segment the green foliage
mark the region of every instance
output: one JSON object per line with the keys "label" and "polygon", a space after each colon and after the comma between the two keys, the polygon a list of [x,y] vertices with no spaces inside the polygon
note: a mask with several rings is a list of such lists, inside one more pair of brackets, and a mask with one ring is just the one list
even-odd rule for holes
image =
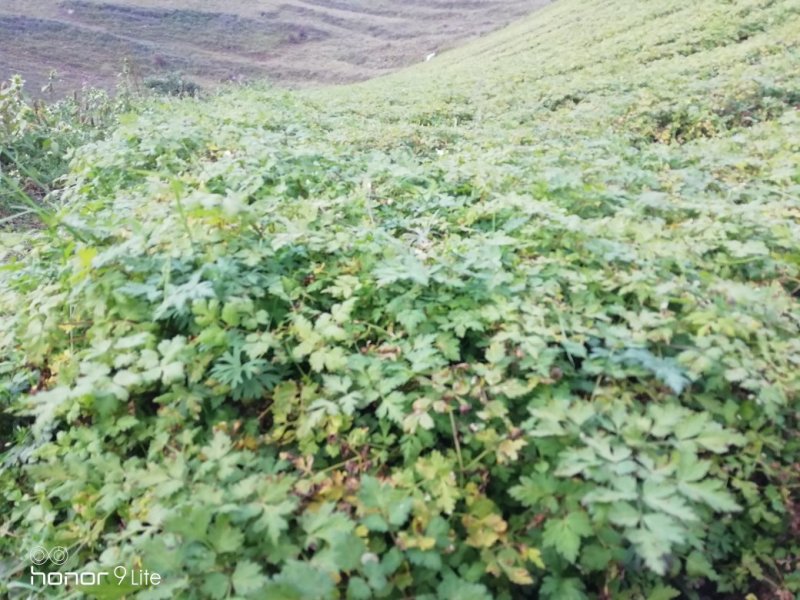
{"label": "green foliage", "polygon": [[[67,568],[141,565],[162,575],[164,584],[138,593],[140,598],[623,598],[787,597],[800,591],[798,572],[800,334],[799,117],[786,98],[750,123],[733,119],[700,135],[643,136],[653,97],[672,115],[688,105],[707,106],[709,85],[727,100],[757,77],[785,90],[796,69],[798,14],[791,2],[647,3],[561,1],[529,20],[415,70],[356,87],[295,94],[241,89],[210,99],[159,100],[139,115],[125,115],[115,133],[76,152],[60,217],[72,230],[32,235],[28,252],[9,251],[0,278],[0,431],[4,435],[0,495],[0,567],[9,592],[25,597],[26,548],[64,546],[72,552]],[[574,24],[591,16],[592,29]]]}
{"label": "green foliage", "polygon": [[0,216],[11,215],[11,220],[30,212],[37,212],[38,207],[31,204],[30,199],[40,201],[58,186],[59,179],[66,173],[71,155],[76,148],[99,138],[113,123],[117,114],[126,107],[126,98],[111,99],[105,92],[88,88],[70,98],[50,104],[40,101],[32,101],[24,94],[24,83],[18,75],[6,82],[0,83]]}
{"label": "green foliage", "polygon": [[189,96],[197,96],[200,92],[200,87],[195,83],[186,79],[179,73],[171,73],[163,76],[154,76],[146,78],[144,82],[145,87],[155,92],[160,94],[180,97]]}

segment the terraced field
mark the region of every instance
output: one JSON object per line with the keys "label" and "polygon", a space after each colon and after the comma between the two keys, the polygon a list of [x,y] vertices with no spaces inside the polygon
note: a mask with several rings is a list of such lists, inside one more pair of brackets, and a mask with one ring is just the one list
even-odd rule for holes
{"label": "terraced field", "polygon": [[59,72],[61,93],[85,83],[112,88],[124,59],[129,58],[141,76],[177,71],[202,84],[267,77],[290,86],[360,81],[424,59],[431,52],[438,51],[497,28],[548,3],[548,0],[476,0],[465,2],[443,0],[402,2],[355,0],[260,0],[244,3],[231,3],[218,0],[63,0],[4,0],[0,5],[0,76],[6,78],[13,73],[22,73],[36,90],[46,82],[51,68]]}

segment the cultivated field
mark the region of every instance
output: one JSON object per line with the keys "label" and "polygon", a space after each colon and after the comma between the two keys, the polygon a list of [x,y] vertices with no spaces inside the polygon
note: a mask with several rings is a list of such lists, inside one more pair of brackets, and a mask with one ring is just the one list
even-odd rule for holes
{"label": "cultivated field", "polygon": [[6,78],[13,73],[22,73],[34,90],[45,83],[52,68],[61,76],[60,92],[85,84],[113,87],[124,59],[129,58],[143,77],[154,73],[180,71],[194,81],[207,85],[226,80],[246,80],[267,77],[288,86],[349,82],[370,78],[425,59],[426,55],[497,28],[548,3],[548,0],[474,0],[463,2],[445,0],[394,2],[387,0],[260,0],[245,3],[213,0],[5,0],[0,3],[0,77]]}

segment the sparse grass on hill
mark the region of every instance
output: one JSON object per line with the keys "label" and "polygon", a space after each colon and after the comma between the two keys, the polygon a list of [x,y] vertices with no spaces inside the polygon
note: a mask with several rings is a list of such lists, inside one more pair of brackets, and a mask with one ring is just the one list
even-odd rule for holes
{"label": "sparse grass on hill", "polygon": [[72,230],[32,235],[24,252],[9,248],[0,278],[0,433],[5,440],[0,481],[0,589],[17,598],[57,592],[29,587],[27,548],[63,546],[70,554],[63,569],[147,568],[162,575],[163,584],[146,590],[106,586],[107,598],[138,590],[137,598],[547,598],[552,599],[791,598],[800,592],[800,432],[797,419],[800,388],[800,10],[793,0],[740,0],[704,3],[561,0],[527,20],[413,69],[355,86],[298,93],[242,88],[204,100],[155,100],[126,116],[107,140],[84,147],[74,159],[60,220]]}
{"label": "sparse grass on hill", "polygon": [[244,2],[213,0],[4,0],[0,5],[0,79],[21,73],[35,91],[46,81],[51,70],[57,70],[61,79],[55,91],[62,96],[86,84],[113,89],[123,59],[132,60],[144,77],[179,72],[200,85],[211,87],[224,82],[267,78],[282,85],[303,86],[364,80],[422,60],[429,52],[442,49],[497,28],[548,3],[549,0],[483,0],[476,2],[427,1],[422,3],[373,0],[362,2],[331,0],[259,0]]}

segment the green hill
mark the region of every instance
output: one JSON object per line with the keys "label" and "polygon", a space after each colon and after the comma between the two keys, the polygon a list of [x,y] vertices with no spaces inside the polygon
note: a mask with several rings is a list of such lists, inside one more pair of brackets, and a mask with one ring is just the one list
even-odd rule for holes
{"label": "green hill", "polygon": [[[258,88],[234,89],[210,99],[145,102],[105,140],[83,147],[74,157],[59,222],[6,252],[0,279],[0,434],[6,440],[0,474],[0,583],[10,597],[34,597],[43,586],[29,577],[31,549],[64,547],[70,555],[62,570],[148,569],[162,580],[136,598],[630,598],[790,598],[800,592],[800,431],[797,426],[800,370],[800,6],[792,0],[677,1],[562,0],[505,30],[407,71],[354,86],[293,93]],[[111,580],[95,596],[120,597],[132,590]],[[65,589],[49,586],[41,591],[59,598]]]}

